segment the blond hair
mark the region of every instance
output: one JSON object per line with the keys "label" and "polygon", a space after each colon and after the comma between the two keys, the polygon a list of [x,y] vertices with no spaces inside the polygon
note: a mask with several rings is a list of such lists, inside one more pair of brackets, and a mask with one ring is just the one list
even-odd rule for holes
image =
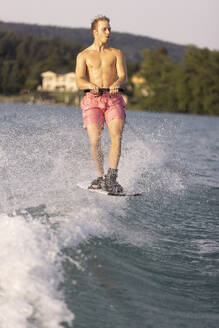
{"label": "blond hair", "polygon": [[110,19],[107,17],[103,15],[98,15],[100,16],[96,16],[91,23],[91,32],[93,33],[95,29],[96,31],[98,24],[99,21],[108,21],[106,22],[110,23]]}

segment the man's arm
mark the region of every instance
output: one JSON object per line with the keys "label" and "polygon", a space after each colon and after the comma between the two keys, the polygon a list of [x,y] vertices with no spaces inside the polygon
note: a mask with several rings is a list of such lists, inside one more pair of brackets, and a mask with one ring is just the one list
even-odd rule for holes
{"label": "man's arm", "polygon": [[121,50],[116,50],[116,67],[118,79],[110,86],[110,89],[118,89],[119,87],[127,82],[127,71],[125,59]]}
{"label": "man's arm", "polygon": [[83,52],[82,52],[78,54],[76,61],[76,83],[78,88],[83,90],[84,89],[96,89],[97,87],[93,84],[88,81],[87,82],[86,67],[86,63],[85,56]]}

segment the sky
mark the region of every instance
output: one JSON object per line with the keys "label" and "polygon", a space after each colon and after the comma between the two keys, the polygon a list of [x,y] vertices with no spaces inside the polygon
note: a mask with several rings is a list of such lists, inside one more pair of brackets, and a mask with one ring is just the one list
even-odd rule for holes
{"label": "sky", "polygon": [[34,23],[42,25],[51,25],[71,27],[83,27],[90,28],[90,24],[93,18],[98,15],[103,14],[110,18],[112,31],[125,32],[141,35],[185,45],[186,44],[193,44],[201,48],[206,47],[213,50],[219,50],[219,0],[116,0],[87,0],[89,1],[64,0],[0,0],[1,5],[0,14],[0,20],[7,22],[15,22]]}

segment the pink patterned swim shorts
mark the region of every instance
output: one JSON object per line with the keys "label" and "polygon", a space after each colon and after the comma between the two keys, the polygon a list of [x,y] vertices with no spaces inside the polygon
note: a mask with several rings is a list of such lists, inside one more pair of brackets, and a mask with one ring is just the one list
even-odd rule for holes
{"label": "pink patterned swim shorts", "polygon": [[126,104],[122,96],[118,93],[113,94],[106,92],[101,95],[95,95],[89,92],[83,98],[81,102],[81,106],[84,125],[82,126],[86,129],[88,125],[94,123],[100,125],[103,129],[105,121],[107,125],[112,119],[119,118],[125,121],[126,116],[126,112],[125,108]]}

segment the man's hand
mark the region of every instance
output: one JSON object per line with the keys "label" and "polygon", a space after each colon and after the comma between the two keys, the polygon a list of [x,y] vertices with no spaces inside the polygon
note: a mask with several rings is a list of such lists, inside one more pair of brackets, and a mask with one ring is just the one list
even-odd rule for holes
{"label": "man's hand", "polygon": [[119,83],[115,82],[110,86],[110,93],[116,93],[120,90],[118,90],[120,87]]}
{"label": "man's hand", "polygon": [[95,86],[96,85],[91,85],[90,90],[92,91],[90,92],[96,95],[99,94],[99,87]]}

